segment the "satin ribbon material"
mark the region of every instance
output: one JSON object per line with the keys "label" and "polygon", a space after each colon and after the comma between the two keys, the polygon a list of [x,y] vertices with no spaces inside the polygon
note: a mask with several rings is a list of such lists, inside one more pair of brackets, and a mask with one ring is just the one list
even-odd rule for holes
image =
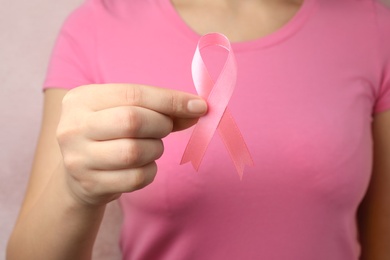
{"label": "satin ribbon material", "polygon": [[[253,161],[249,151],[242,135],[227,107],[234,90],[236,84],[237,72],[237,66],[233,51],[229,41],[226,36],[218,33],[211,33],[202,36],[198,43],[192,62],[192,75],[195,87],[199,95],[207,101],[208,105],[208,112],[205,116],[201,117],[195,127],[182,157],[181,164],[191,162],[194,168],[198,170],[204,155],[211,140],[217,130],[227,149],[241,179],[246,165],[253,166]],[[213,81],[208,72],[201,55],[201,50],[210,46],[218,46],[228,50],[228,55],[225,64],[216,82]]]}

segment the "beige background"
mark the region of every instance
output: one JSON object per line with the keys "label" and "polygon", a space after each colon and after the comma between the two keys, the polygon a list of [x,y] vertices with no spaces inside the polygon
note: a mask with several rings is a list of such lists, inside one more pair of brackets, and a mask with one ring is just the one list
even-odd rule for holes
{"label": "beige background", "polygon": [[[82,0],[53,1],[49,0],[0,0],[0,259],[5,259],[5,247],[19,208],[28,177],[41,117],[42,104],[42,97],[41,86],[43,82],[50,53],[59,29],[64,19]],[[120,223],[120,213],[117,205],[110,205],[109,210],[94,251],[94,259],[120,259],[118,245],[118,225],[107,223]]]}
{"label": "beige background", "polygon": [[[82,0],[53,1],[49,0],[0,0],[0,259],[5,259],[5,245],[14,223],[27,181],[40,121],[42,96],[41,87],[44,77],[49,56],[57,33],[63,20]],[[120,259],[118,247],[118,239],[119,229],[116,223],[120,223],[120,214],[117,204],[112,204],[109,208],[95,248],[94,259]]]}

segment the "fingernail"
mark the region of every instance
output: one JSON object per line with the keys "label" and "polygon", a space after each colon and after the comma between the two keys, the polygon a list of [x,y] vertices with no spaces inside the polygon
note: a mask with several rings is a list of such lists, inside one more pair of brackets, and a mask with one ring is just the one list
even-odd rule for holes
{"label": "fingernail", "polygon": [[189,112],[197,114],[202,114],[206,112],[207,110],[207,105],[205,101],[200,99],[193,99],[195,100],[190,100],[187,105],[187,108]]}

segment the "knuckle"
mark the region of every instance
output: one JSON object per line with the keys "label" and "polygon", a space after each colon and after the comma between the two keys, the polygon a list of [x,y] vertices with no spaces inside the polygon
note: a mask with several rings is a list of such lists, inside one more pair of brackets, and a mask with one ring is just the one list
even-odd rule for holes
{"label": "knuckle", "polygon": [[77,98],[79,95],[80,90],[81,86],[80,88],[74,88],[68,91],[67,92],[62,99],[62,106],[63,108],[72,107],[75,102],[77,102]]}
{"label": "knuckle", "polygon": [[90,178],[86,178],[81,180],[79,180],[79,184],[83,192],[85,197],[92,197],[102,195],[101,189],[99,183],[95,180]]}
{"label": "knuckle", "polygon": [[122,147],[119,160],[125,165],[129,166],[134,165],[139,161],[141,157],[141,153],[140,149],[133,141],[129,141],[127,144]]}
{"label": "knuckle", "polygon": [[174,123],[172,118],[168,117],[167,117],[165,121],[164,127],[162,127],[162,137],[166,137],[167,136],[173,131],[174,127]]}
{"label": "knuckle", "polygon": [[144,171],[135,171],[133,175],[133,186],[135,189],[139,189],[143,188],[146,184],[146,177]]}
{"label": "knuckle", "polygon": [[142,121],[138,113],[134,109],[130,109],[126,111],[121,115],[119,115],[118,124],[122,129],[122,131],[131,135],[135,136],[140,132],[142,125]]}
{"label": "knuckle", "polygon": [[61,128],[59,127],[56,132],[56,137],[59,144],[62,145],[66,143],[70,138],[72,135],[70,130],[68,129]]}
{"label": "knuckle", "polygon": [[80,160],[77,156],[69,154],[65,154],[64,156],[63,154],[63,163],[66,169],[71,173],[72,173],[72,176],[77,179],[77,176],[73,174],[79,172],[82,167],[82,160]]}
{"label": "knuckle", "polygon": [[142,100],[142,96],[143,96],[141,88],[136,86],[134,86],[126,88],[126,96],[125,94],[126,99],[126,103],[132,105],[137,105],[141,104]]}
{"label": "knuckle", "polygon": [[156,160],[160,158],[163,155],[164,151],[164,145],[162,140],[160,139],[156,140],[157,143],[155,151],[156,151]]}
{"label": "knuckle", "polygon": [[67,127],[60,125],[59,126],[56,131],[56,136],[57,140],[60,145],[64,145],[69,142],[76,136],[78,135],[80,131],[79,127],[74,126],[72,127]]}
{"label": "knuckle", "polygon": [[67,143],[76,137],[82,135],[87,129],[88,131],[88,124],[89,122],[88,117],[79,115],[75,116],[74,116],[73,112],[65,115],[61,115],[60,121],[57,126],[55,135],[59,144]]}
{"label": "knuckle", "polygon": [[153,182],[154,179],[157,172],[157,164],[154,162],[151,163],[141,168],[139,168],[135,171],[133,172],[131,182],[132,190],[136,190],[141,189]]}
{"label": "knuckle", "polygon": [[71,114],[61,118],[56,130],[56,136],[57,140],[60,145],[65,144],[84,135],[88,130],[89,132],[90,123],[89,116],[83,115],[85,116],[76,115],[78,116],[73,116],[73,114]]}
{"label": "knuckle", "polygon": [[136,190],[141,189],[153,182],[157,172],[157,166],[156,162],[153,162],[139,169],[138,171],[134,172],[133,179],[133,188]]}
{"label": "knuckle", "polygon": [[56,136],[55,134],[57,141],[60,145],[64,143],[66,140],[67,139],[65,131],[61,128],[57,128],[56,132]]}
{"label": "knuckle", "polygon": [[169,102],[171,109],[171,111],[176,112],[181,112],[183,109],[183,105],[178,96],[173,94],[171,96],[170,94]]}
{"label": "knuckle", "polygon": [[68,91],[64,96],[62,100],[62,105],[65,106],[67,104],[73,99],[74,93],[74,91],[76,90],[72,89]]}

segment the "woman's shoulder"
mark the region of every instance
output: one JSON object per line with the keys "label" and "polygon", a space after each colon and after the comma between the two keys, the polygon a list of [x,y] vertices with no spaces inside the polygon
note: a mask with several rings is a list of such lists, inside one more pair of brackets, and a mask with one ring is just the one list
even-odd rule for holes
{"label": "woman's shoulder", "polygon": [[92,28],[106,19],[105,18],[122,20],[123,19],[134,18],[134,16],[144,16],[149,12],[156,13],[152,10],[156,10],[163,1],[170,1],[168,0],[84,0],[81,4],[76,7],[67,17],[65,24],[66,27],[73,27],[78,28],[81,26]]}

